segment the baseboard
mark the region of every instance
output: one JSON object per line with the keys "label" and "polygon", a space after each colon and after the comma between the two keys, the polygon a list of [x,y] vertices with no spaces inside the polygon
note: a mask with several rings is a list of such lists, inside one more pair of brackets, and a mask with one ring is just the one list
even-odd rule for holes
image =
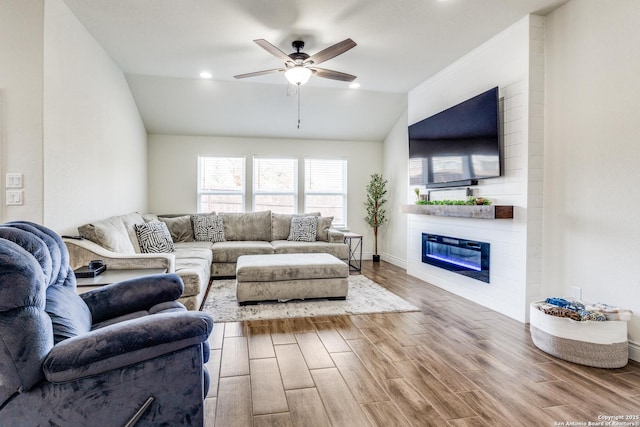
{"label": "baseboard", "polygon": [[381,259],[392,264],[402,268],[406,269],[407,265],[407,264],[406,260],[396,257],[386,253],[382,253],[381,255]]}
{"label": "baseboard", "polygon": [[629,358],[637,362],[640,362],[640,344],[635,342],[629,341]]}
{"label": "baseboard", "polygon": [[[381,259],[386,262],[393,264],[406,270],[407,265],[406,260],[396,257],[386,253],[380,253]],[[371,260],[374,252],[363,252],[363,260]]]}

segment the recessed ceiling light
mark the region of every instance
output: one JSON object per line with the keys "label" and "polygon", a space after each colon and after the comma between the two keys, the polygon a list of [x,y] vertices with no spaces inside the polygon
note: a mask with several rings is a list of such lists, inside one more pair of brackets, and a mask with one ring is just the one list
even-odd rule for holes
{"label": "recessed ceiling light", "polygon": [[204,79],[211,79],[213,74],[207,71],[204,71],[200,73],[200,77]]}
{"label": "recessed ceiling light", "polygon": [[360,87],[360,84],[354,82],[349,85],[349,88],[354,89],[356,89]]}

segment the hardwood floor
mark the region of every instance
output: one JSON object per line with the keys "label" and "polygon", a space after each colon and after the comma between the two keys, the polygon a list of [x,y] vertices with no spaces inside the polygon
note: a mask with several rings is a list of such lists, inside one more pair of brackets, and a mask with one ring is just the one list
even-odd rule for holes
{"label": "hardwood floor", "polygon": [[363,274],[420,308],[420,312],[223,323],[216,324],[210,339],[212,351],[208,367],[212,380],[205,406],[206,426],[230,427],[241,426],[350,426],[533,426],[590,425],[605,420],[601,416],[621,416],[614,425],[640,425],[640,364],[632,361],[624,368],[611,370],[586,367],[556,359],[537,349],[531,342],[528,326],[407,275],[404,270],[383,261],[378,265],[364,261]]}

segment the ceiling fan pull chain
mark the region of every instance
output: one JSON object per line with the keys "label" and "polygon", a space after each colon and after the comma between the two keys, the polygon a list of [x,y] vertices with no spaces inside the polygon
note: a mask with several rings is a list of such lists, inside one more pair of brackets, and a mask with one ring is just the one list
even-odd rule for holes
{"label": "ceiling fan pull chain", "polygon": [[297,128],[300,129],[300,95],[301,89],[299,84],[297,87],[297,102],[298,104],[297,109],[298,117]]}

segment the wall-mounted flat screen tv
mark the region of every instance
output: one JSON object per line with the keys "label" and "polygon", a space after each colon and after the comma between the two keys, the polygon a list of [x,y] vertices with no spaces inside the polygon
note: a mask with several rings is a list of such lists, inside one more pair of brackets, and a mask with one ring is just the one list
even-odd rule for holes
{"label": "wall-mounted flat screen tv", "polygon": [[410,185],[424,185],[428,188],[478,184],[477,179],[493,178],[501,175],[499,108],[498,86],[483,93],[409,126],[408,130],[409,144],[409,163]]}

